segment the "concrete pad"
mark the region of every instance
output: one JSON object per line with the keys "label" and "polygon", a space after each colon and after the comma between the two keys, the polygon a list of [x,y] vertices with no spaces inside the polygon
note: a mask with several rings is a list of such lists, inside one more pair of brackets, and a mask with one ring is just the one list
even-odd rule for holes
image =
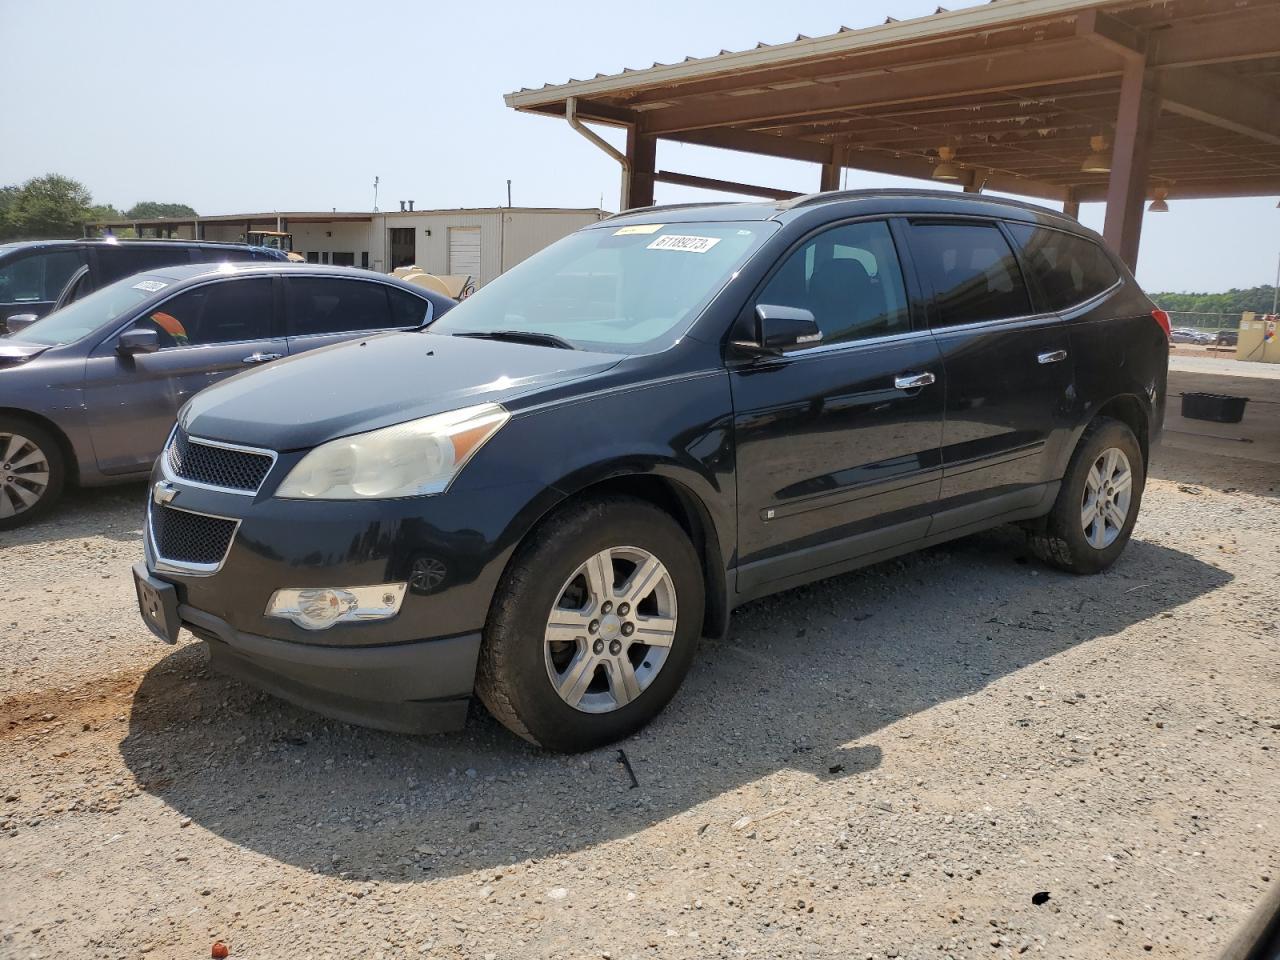
{"label": "concrete pad", "polygon": [[[1232,457],[1280,465],[1280,365],[1275,365],[1205,357],[1171,357],[1163,445],[1211,457]],[[1248,397],[1243,420],[1236,425],[1184,418],[1181,414],[1182,394],[1194,392]]]}

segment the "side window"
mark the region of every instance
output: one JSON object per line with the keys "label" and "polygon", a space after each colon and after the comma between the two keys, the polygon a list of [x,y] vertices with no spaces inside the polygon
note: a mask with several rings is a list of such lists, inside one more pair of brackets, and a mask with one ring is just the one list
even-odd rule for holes
{"label": "side window", "polygon": [[12,260],[0,267],[0,303],[35,303],[56,300],[73,273],[85,263],[85,254],[81,249],[47,252],[37,252],[21,258]]}
{"label": "side window", "polygon": [[409,292],[392,287],[387,287],[386,291],[389,298],[391,307],[391,326],[398,327],[412,327],[419,326],[425,321],[429,305],[428,301]]}
{"label": "side window", "polygon": [[1041,287],[1050,309],[1061,310],[1089,299],[1109,288],[1119,280],[1119,274],[1103,249],[1090,240],[1061,231],[1022,224],[1010,224],[1010,228],[1022,253],[1024,262]]}
{"label": "side window", "polygon": [[1014,255],[996,224],[947,223],[943,224],[913,224],[911,231],[912,252],[923,280],[932,287],[936,311],[935,326],[952,326],[1027,315],[1031,312],[1030,300]]}
{"label": "side window", "polygon": [[203,246],[191,247],[190,256],[191,262],[203,263],[210,262],[241,262],[257,259],[252,250],[239,247],[229,246],[224,248]]}
{"label": "side window", "polygon": [[151,271],[161,267],[190,262],[189,247],[177,243],[171,246],[155,245],[134,245],[128,242],[123,242],[117,245],[104,245],[97,248],[98,259],[103,276],[98,281],[99,286],[134,274]]}
{"label": "side window", "polygon": [[255,277],[221,281],[203,285],[181,293],[161,304],[146,317],[138,321],[134,326],[155,329],[159,335],[162,349],[264,339],[271,336],[271,321],[273,309],[272,282],[270,277]]}
{"label": "side window", "polygon": [[899,262],[888,225],[880,220],[842,225],[820,233],[791,254],[758,297],[759,303],[808,309],[813,313],[826,343],[848,341],[909,331],[910,325],[906,295]]}
{"label": "side window", "polygon": [[322,277],[287,277],[287,282],[291,334],[296,336],[377,330],[394,326],[385,286],[374,282]]}

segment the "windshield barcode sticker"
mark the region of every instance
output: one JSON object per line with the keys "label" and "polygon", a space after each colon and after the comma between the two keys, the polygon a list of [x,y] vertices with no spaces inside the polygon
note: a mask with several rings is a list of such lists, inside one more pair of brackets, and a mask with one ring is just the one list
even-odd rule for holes
{"label": "windshield barcode sticker", "polygon": [[719,238],[690,235],[677,235],[673,234],[661,236],[648,245],[648,249],[681,251],[700,254],[705,253],[719,243]]}
{"label": "windshield barcode sticker", "polygon": [[643,225],[633,225],[623,227],[614,232],[613,236],[645,235],[655,233],[663,227],[663,224],[645,224]]}
{"label": "windshield barcode sticker", "polygon": [[152,280],[143,280],[133,285],[133,289],[138,289],[149,292],[156,292],[165,288],[168,284],[163,282]]}

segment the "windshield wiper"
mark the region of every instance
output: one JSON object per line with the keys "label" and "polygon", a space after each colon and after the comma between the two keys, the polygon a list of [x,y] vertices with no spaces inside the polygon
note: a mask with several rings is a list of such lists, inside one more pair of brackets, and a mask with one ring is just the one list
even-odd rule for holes
{"label": "windshield wiper", "polygon": [[454,336],[532,344],[572,350],[577,349],[571,342],[554,334],[538,332],[515,330],[497,330],[495,331],[472,331],[455,333]]}

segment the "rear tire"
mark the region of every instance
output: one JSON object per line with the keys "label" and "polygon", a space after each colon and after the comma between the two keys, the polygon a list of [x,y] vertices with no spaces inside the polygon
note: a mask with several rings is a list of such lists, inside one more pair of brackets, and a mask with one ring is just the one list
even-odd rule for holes
{"label": "rear tire", "polygon": [[1126,424],[1107,418],[1099,418],[1089,425],[1076,447],[1052,510],[1043,523],[1043,528],[1030,532],[1029,543],[1034,553],[1042,560],[1063,570],[1078,574],[1096,574],[1110,567],[1122,553],[1129,540],[1138,514],[1145,482],[1145,464],[1139,442]]}
{"label": "rear tire", "polygon": [[514,733],[546,749],[568,752],[589,750],[630,735],[654,718],[676,693],[692,662],[703,621],[704,588],[698,556],[686,534],[669,515],[645,501],[624,497],[604,497],[569,506],[542,524],[518,550],[494,597],[478,666],[476,692],[491,713]]}
{"label": "rear tire", "polygon": [[0,416],[0,530],[11,529],[33,521],[48,511],[61,496],[66,480],[66,461],[59,442],[49,431],[33,422],[18,417]]}

